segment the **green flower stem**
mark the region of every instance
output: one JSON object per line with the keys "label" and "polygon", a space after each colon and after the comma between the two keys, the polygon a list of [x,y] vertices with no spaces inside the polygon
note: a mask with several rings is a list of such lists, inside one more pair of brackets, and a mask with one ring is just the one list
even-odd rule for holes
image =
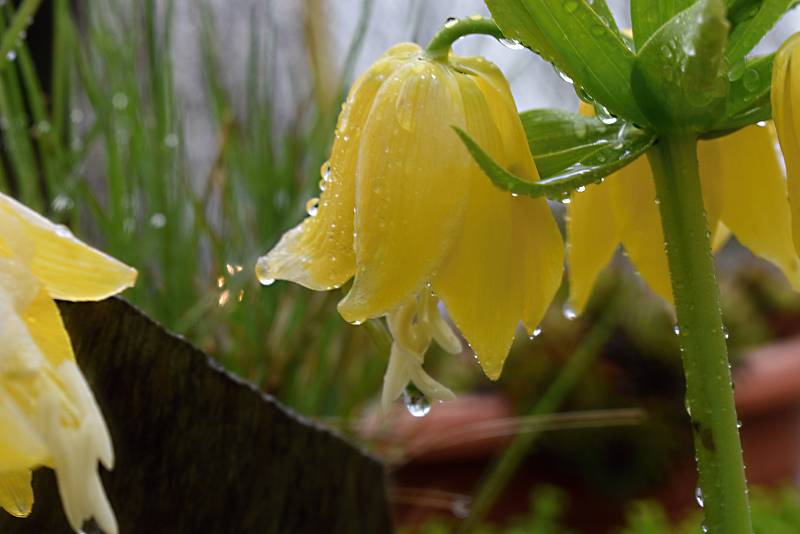
{"label": "green flower stem", "polygon": [[681,353],[686,381],[686,404],[691,420],[707,531],[713,534],[753,534],[752,525],[725,338],[720,309],[719,298],[699,179],[696,137],[692,134],[673,133],[662,137],[648,154],[655,179],[680,334]]}
{"label": "green flower stem", "polygon": [[476,16],[459,19],[450,19],[441,30],[435,35],[426,48],[428,56],[435,59],[446,59],[453,43],[461,37],[473,34],[480,34],[489,35],[499,39],[504,39],[503,34],[493,20],[484,17]]}
{"label": "green flower stem", "polygon": [[[615,291],[600,317],[565,364],[555,379],[529,412],[530,416],[546,415],[557,411],[565,399],[583,376],[610,337],[618,320],[627,293],[621,286]],[[460,527],[458,532],[465,533],[472,532],[478,527],[540,435],[540,431],[518,433],[496,462],[492,466],[488,474],[479,486],[470,510],[470,514]]]}

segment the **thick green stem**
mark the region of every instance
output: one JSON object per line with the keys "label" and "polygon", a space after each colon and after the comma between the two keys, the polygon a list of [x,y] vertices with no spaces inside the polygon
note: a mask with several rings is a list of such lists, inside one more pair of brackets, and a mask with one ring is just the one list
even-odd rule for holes
{"label": "thick green stem", "polygon": [[750,513],[727,350],[719,303],[719,291],[716,281],[700,186],[697,157],[697,141],[695,135],[677,133],[663,136],[649,153],[650,164],[653,170],[665,239],[680,334],[681,351],[686,381],[686,406],[691,419],[699,476],[699,485],[704,509],[707,532],[719,534],[752,534]]}
{"label": "thick green stem", "polygon": [[461,37],[472,34],[480,34],[489,35],[502,40],[504,36],[493,20],[478,16],[474,16],[462,19],[450,19],[439,32],[435,35],[426,48],[426,52],[430,58],[441,59],[446,58],[450,51],[452,44]]}

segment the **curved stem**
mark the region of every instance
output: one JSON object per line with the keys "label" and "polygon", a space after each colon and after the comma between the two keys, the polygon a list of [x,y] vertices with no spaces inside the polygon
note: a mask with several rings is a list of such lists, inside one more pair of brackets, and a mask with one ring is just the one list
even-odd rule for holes
{"label": "curved stem", "polygon": [[432,39],[426,48],[426,51],[429,57],[436,59],[446,58],[453,43],[458,39],[466,35],[477,34],[489,35],[499,39],[504,38],[503,34],[493,20],[479,16],[473,16],[466,18],[449,20],[444,26]]}
{"label": "curved stem", "polygon": [[692,134],[676,133],[662,137],[648,154],[653,171],[664,233],[680,334],[681,353],[686,381],[686,406],[691,419],[707,533],[753,534],[726,344],[719,303],[719,292],[716,280],[701,192],[697,158],[697,138]]}

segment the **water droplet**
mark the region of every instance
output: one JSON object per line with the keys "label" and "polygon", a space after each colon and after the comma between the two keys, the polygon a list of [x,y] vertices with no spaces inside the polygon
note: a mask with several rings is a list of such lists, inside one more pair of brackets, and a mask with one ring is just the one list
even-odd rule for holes
{"label": "water droplet", "polygon": [[680,328],[678,324],[676,323],[673,327],[673,331],[674,335],[679,336],[680,334]]}
{"label": "water droplet", "polygon": [[561,80],[568,84],[573,85],[574,83],[573,79],[553,64],[553,66],[552,64],[554,70]]}
{"label": "water droplet", "polygon": [[470,20],[477,21],[484,20],[484,18],[483,16],[478,14],[475,14],[468,17]]}
{"label": "water droplet", "polygon": [[275,278],[272,277],[272,273],[268,262],[266,257],[260,257],[257,262],[255,269],[257,278],[258,278],[260,283],[265,286],[270,286],[275,282]]}
{"label": "water droplet", "polygon": [[457,24],[458,20],[457,18],[453,17],[448,17],[444,25],[445,28],[450,28]]}
{"label": "water droplet", "polygon": [[451,507],[451,510],[454,516],[461,519],[467,518],[469,516],[471,504],[471,499],[467,497],[461,497],[453,500]]}
{"label": "water droplet", "polygon": [[13,62],[16,59],[17,55],[16,51],[12,50],[10,50],[6,55],[6,59]]}
{"label": "water droplet", "polygon": [[59,194],[52,200],[51,204],[53,211],[58,213],[62,213],[70,210],[73,206],[73,202],[67,195],[63,194]]}
{"label": "water droplet", "polygon": [[506,47],[513,50],[519,50],[525,48],[519,41],[511,39],[504,38],[500,38],[498,41]]}
{"label": "water droplet", "polygon": [[529,339],[533,340],[535,338],[541,335],[542,331],[542,328],[540,327],[536,327],[532,332],[530,336],[529,335]]}
{"label": "water droplet", "polygon": [[586,187],[584,186],[579,186],[576,190],[576,192],[581,193],[586,191]]}
{"label": "water droplet", "polygon": [[319,199],[315,197],[308,200],[305,206],[306,211],[308,215],[312,217],[316,216],[318,212]]}
{"label": "water droplet", "polygon": [[56,226],[55,224],[55,231],[58,236],[67,238],[71,238],[73,235],[69,228],[66,226],[61,224],[57,224]]}
{"label": "water droplet", "polygon": [[79,109],[75,108],[77,109],[72,109],[70,112],[70,119],[73,123],[78,124],[82,122],[84,117],[84,116],[83,112]]}
{"label": "water droplet", "polygon": [[329,161],[325,161],[321,166],[320,169],[320,175],[322,179],[327,181],[329,178],[331,171],[331,166]]}
{"label": "water droplet", "polygon": [[359,320],[355,320],[350,323],[351,324],[357,326],[363,324],[363,321]]}
{"label": "water droplet", "polygon": [[606,31],[606,26],[602,25],[593,25],[590,31],[593,35],[599,37],[603,35]]}
{"label": "water droplet", "polygon": [[698,486],[695,490],[695,499],[697,503],[701,508],[704,506],[704,502],[701,488]]}
{"label": "water droplet", "polygon": [[37,130],[39,134],[44,134],[48,133],[51,129],[51,125],[48,121],[44,120],[40,121],[36,124],[36,130]]}
{"label": "water droplet", "polygon": [[753,92],[759,88],[760,77],[759,72],[753,69],[749,69],[743,74],[742,82],[746,90]]}
{"label": "water droplet", "polygon": [[163,228],[166,224],[166,216],[162,213],[154,213],[150,218],[150,225],[154,228],[159,229]]}
{"label": "water droplet", "polygon": [[722,332],[724,339],[728,340],[730,337],[729,331],[725,325],[723,325],[722,330]]}
{"label": "water droplet", "polygon": [[565,205],[569,205],[571,202],[571,198],[567,196],[561,199],[560,202]]}
{"label": "water droplet", "polygon": [[762,127],[762,128],[767,126],[767,122],[765,121],[758,121],[757,124],[757,126]]}
{"label": "water droplet", "polygon": [[121,92],[116,92],[112,97],[112,104],[115,109],[120,110],[125,109],[128,105],[128,99],[127,95]]}
{"label": "water droplet", "polygon": [[737,429],[741,429],[742,427],[742,422],[741,420],[737,420],[736,427],[737,425]]}
{"label": "water droplet", "polygon": [[415,417],[424,417],[430,412],[431,406],[429,399],[423,394],[417,391],[409,391],[410,388],[406,388],[403,393],[403,400],[406,408],[411,415]]}
{"label": "water droplet", "polygon": [[565,10],[569,13],[573,13],[577,10],[579,6],[579,2],[575,0],[567,0],[563,5]]}
{"label": "water droplet", "polygon": [[170,133],[165,136],[164,141],[164,145],[169,148],[173,149],[177,147],[179,140],[178,136],[174,133]]}
{"label": "water droplet", "polygon": [[562,311],[563,316],[568,320],[573,320],[577,317],[577,313],[570,303],[566,303],[563,308]]}

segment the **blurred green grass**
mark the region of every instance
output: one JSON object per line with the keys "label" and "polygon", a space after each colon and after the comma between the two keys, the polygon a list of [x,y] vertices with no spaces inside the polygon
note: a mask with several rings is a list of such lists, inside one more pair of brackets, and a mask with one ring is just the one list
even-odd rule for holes
{"label": "blurred green grass", "polygon": [[[251,16],[243,96],[227,87],[218,51],[220,35],[209,3],[201,1],[190,4],[201,24],[198,41],[179,44],[200,50],[206,101],[217,141],[211,167],[200,176],[192,175],[185,135],[186,114],[175,84],[172,54],[175,2],[150,0],[80,3],[77,12],[67,0],[53,0],[41,8],[53,10],[51,85],[44,87],[23,33],[18,34],[0,75],[0,108],[3,144],[0,187],[55,220],[68,225],[80,237],[139,269],[137,286],[123,295],[146,313],[220,359],[224,365],[305,414],[321,416],[348,416],[370,399],[378,389],[385,362],[363,332],[342,322],[335,311],[336,293],[314,293],[280,282],[262,289],[252,272],[256,257],[275,243],[282,232],[301,221],[306,200],[314,194],[332,136],[346,74],[337,80],[322,71],[328,60],[320,56],[309,61],[302,79],[316,88],[290,120],[291,127],[279,131],[275,120],[276,34]],[[357,32],[348,52],[347,70],[363,42],[372,2],[363,0]],[[0,24],[5,36],[16,19],[11,1],[0,8]],[[319,24],[304,24],[306,43],[323,40]],[[28,18],[39,2],[24,0],[17,9]],[[316,0],[306,0],[306,14],[318,8]]]}

